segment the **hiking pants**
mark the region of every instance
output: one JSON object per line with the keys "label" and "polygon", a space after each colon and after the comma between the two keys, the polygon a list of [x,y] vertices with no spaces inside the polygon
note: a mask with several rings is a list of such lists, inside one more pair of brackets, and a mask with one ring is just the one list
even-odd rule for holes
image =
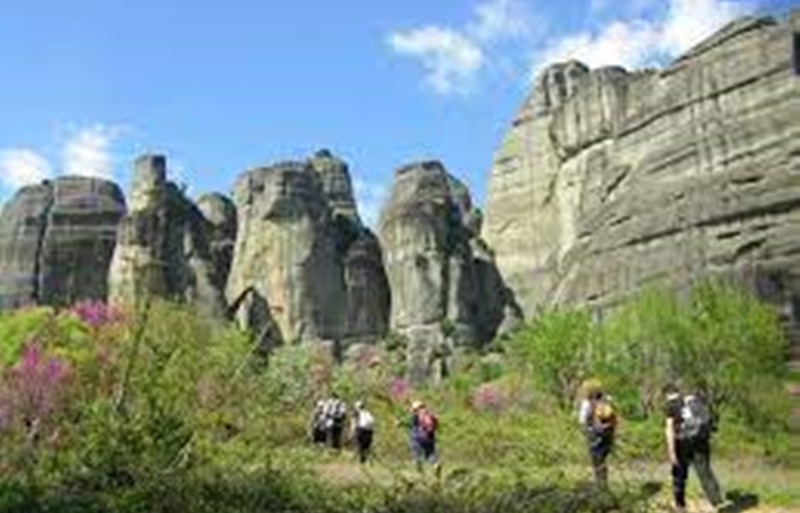
{"label": "hiking pants", "polygon": [[429,437],[412,436],[412,441],[411,441],[414,458],[418,465],[422,465],[424,463],[436,463],[436,445],[435,438]]}
{"label": "hiking pants", "polygon": [[374,433],[372,429],[356,428],[355,435],[359,460],[362,463],[366,463],[369,457],[373,440]]}
{"label": "hiking pants", "polygon": [[710,466],[710,438],[704,438],[696,440],[676,440],[676,454],[678,461],[677,465],[672,465],[673,493],[675,505],[681,508],[686,508],[686,485],[690,465],[693,465],[700,481],[703,490],[707,498],[712,505],[717,506],[723,502],[722,496],[718,482]]}
{"label": "hiking pants", "polygon": [[312,429],[312,440],[315,445],[324,445],[328,437],[328,432],[323,426],[317,426]]}
{"label": "hiking pants", "polygon": [[329,431],[330,439],[331,446],[335,449],[341,449],[342,445],[344,429],[344,423],[334,422]]}
{"label": "hiking pants", "polygon": [[613,445],[613,438],[609,436],[599,436],[595,435],[589,439],[589,449],[595,482],[602,487],[608,487],[608,467],[606,461],[611,452]]}

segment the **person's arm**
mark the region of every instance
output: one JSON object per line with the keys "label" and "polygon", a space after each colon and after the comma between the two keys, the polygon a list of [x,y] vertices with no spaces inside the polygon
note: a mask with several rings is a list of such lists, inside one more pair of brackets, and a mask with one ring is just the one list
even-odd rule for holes
{"label": "person's arm", "polygon": [[591,403],[587,400],[583,400],[580,404],[578,416],[578,420],[584,433],[590,433],[592,428],[591,417],[592,413],[591,412],[592,408]]}
{"label": "person's arm", "polygon": [[665,424],[665,433],[667,444],[668,454],[670,461],[672,465],[677,465],[678,461],[676,449],[675,436],[675,421],[673,417],[667,417]]}

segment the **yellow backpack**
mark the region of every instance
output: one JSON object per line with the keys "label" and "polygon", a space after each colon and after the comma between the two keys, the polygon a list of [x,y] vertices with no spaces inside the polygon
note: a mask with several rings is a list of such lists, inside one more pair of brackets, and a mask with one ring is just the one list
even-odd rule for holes
{"label": "yellow backpack", "polygon": [[597,427],[613,430],[615,428],[617,420],[617,416],[614,408],[610,401],[604,398],[597,401],[593,408],[592,416],[593,418],[593,424]]}

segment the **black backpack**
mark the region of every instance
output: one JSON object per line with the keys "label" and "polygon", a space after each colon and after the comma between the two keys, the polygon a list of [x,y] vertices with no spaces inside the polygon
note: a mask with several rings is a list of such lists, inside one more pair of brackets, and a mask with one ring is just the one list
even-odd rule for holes
{"label": "black backpack", "polygon": [[683,397],[681,409],[681,420],[678,438],[686,440],[702,439],[710,436],[713,430],[714,424],[713,416],[706,400],[698,395],[691,394]]}

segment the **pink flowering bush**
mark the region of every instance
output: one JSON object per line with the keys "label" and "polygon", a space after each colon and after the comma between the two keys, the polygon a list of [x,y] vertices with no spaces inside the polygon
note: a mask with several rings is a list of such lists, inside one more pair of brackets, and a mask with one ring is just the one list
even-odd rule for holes
{"label": "pink flowering bush", "polygon": [[472,397],[472,407],[476,410],[484,412],[500,413],[506,410],[510,404],[510,399],[508,394],[497,382],[490,382],[479,385],[473,392]]}
{"label": "pink flowering bush", "polygon": [[32,341],[25,346],[20,361],[3,373],[0,389],[0,400],[2,404],[3,424],[5,428],[30,430],[34,425],[39,429],[53,428],[55,417],[66,409],[69,398],[69,389],[72,373],[71,365],[63,358],[46,355],[39,343]]}
{"label": "pink flowering bush", "polygon": [[103,326],[120,322],[124,319],[122,311],[118,308],[101,301],[91,300],[85,300],[77,303],[72,307],[71,311],[82,321],[87,325],[93,328],[98,328]]}
{"label": "pink flowering bush", "polygon": [[389,398],[396,403],[405,403],[409,401],[413,392],[410,382],[407,378],[394,378],[389,384]]}

